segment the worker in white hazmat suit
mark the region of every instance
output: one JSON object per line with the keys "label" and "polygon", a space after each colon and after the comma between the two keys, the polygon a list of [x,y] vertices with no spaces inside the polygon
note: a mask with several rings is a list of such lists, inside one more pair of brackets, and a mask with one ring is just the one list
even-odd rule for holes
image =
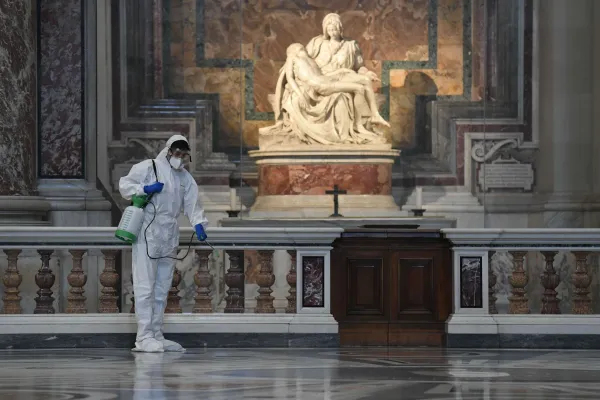
{"label": "worker in white hazmat suit", "polygon": [[174,135],[167,141],[166,146],[154,160],[146,160],[134,165],[128,175],[120,179],[119,188],[121,195],[128,200],[134,195],[152,195],[151,203],[144,208],[144,222],[139,236],[132,249],[132,267],[136,317],[138,326],[134,351],[148,352],[185,351],[180,344],[163,338],[162,326],[168,292],[171,287],[179,241],[179,228],[177,219],[182,210],[194,228],[199,240],[206,240],[205,227],[207,223],[203,210],[199,202],[197,184],[189,172],[183,168],[189,156],[190,148],[187,139],[180,135]]}

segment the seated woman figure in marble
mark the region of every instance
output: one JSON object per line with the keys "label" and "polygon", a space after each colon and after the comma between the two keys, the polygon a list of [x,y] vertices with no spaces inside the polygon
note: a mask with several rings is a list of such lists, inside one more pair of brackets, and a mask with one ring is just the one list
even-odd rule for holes
{"label": "seated woman figure in marble", "polygon": [[[314,60],[309,57],[304,46],[298,42],[289,46],[287,50],[287,59],[285,67],[285,76],[289,85],[296,95],[300,107],[306,109],[320,96],[328,96],[340,93],[347,93],[365,96],[372,115],[370,122],[390,127],[388,123],[382,118],[378,111],[374,92],[369,78],[352,70],[343,68],[339,69],[328,75],[323,75],[319,67]],[[362,125],[356,124],[356,129],[365,133],[370,133]]]}
{"label": "seated woman figure in marble", "polygon": [[[330,145],[335,144],[382,144],[387,142],[377,126],[390,126],[379,114],[371,80],[376,79],[373,73],[362,67],[362,57],[355,41],[344,41],[341,35],[341,21],[337,14],[330,14],[323,21],[324,34],[312,40],[306,48],[300,44],[294,44],[288,47],[286,65],[281,69],[273,104],[276,120],[276,125],[260,129],[259,143],[261,148],[265,148],[267,143],[284,145],[297,143]],[[329,40],[338,44],[335,49],[329,48]]]}

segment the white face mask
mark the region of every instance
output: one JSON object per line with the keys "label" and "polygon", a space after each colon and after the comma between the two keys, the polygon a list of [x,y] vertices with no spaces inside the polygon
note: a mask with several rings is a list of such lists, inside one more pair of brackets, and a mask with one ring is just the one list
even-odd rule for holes
{"label": "white face mask", "polygon": [[183,163],[184,165],[182,158],[170,157],[169,162],[170,164],[174,169],[179,170],[183,167]]}

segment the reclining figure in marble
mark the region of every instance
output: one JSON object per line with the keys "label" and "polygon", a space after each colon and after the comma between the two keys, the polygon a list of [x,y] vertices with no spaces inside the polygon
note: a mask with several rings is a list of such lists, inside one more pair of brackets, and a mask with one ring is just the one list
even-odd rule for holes
{"label": "reclining figure in marble", "polygon": [[310,57],[302,44],[294,43],[288,47],[286,63],[280,72],[273,106],[277,124],[260,130],[259,144],[261,149],[294,144],[319,144],[324,145],[347,144],[385,144],[386,140],[381,131],[376,130],[376,126],[391,126],[383,118],[378,111],[375,93],[372,86],[370,77],[347,68],[340,68],[325,75],[316,62]]}
{"label": "reclining figure in marble", "polygon": [[[370,79],[366,75],[361,75],[350,69],[338,69],[328,76],[323,75],[315,61],[309,57],[304,46],[298,42],[289,46],[287,50],[287,59],[285,67],[285,78],[297,96],[297,100],[302,109],[307,109],[318,96],[328,96],[339,93],[350,93],[354,95],[362,95],[366,97],[372,116],[369,121],[374,124],[378,124],[390,127],[389,123],[385,121],[378,111],[375,96]],[[355,123],[355,127],[360,133],[371,134],[363,125]],[[299,84],[305,87],[304,92],[300,89]]]}

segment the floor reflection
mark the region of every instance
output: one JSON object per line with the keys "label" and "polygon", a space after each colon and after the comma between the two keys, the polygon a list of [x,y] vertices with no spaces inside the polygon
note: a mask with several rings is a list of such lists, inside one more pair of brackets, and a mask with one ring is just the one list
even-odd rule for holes
{"label": "floor reflection", "polygon": [[597,399],[600,388],[600,351],[463,351],[391,349],[290,350],[256,349],[190,350],[186,353],[143,354],[122,350],[52,350],[0,351],[0,399],[20,400],[45,399],[156,399],[256,400],[261,399],[337,399],[342,400],[433,399]]}

